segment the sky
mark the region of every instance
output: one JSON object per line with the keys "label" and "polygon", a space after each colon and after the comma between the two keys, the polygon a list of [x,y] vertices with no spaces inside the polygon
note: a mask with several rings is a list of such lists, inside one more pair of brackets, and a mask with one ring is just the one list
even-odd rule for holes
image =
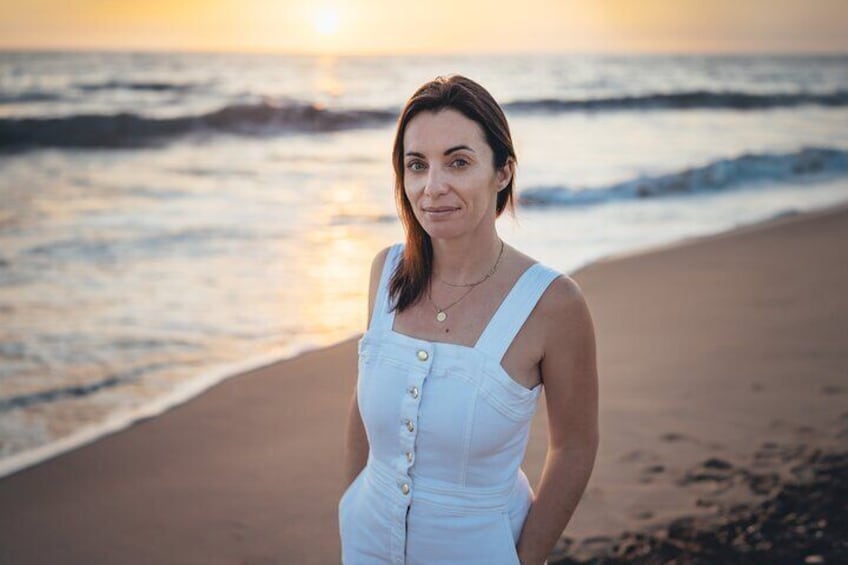
{"label": "sky", "polygon": [[508,3],[497,0],[344,0],[30,0],[0,3],[0,48],[175,50],[206,51],[254,51],[355,54],[552,52],[683,53],[769,52],[848,52],[848,0],[523,0]]}

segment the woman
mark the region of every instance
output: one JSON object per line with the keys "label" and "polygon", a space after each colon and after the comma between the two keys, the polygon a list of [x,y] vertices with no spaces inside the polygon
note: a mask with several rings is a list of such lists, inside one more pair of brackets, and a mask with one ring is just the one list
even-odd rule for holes
{"label": "woman", "polygon": [[[426,82],[407,103],[400,116],[394,144],[395,193],[407,240],[380,252],[372,263],[368,329],[359,343],[359,375],[350,406],[345,464],[350,483],[338,503],[343,562],[347,565],[384,563],[403,564],[543,564],[573,513],[591,473],[598,443],[597,396],[594,332],[590,315],[577,283],[506,244],[497,235],[495,220],[512,202],[516,159],[506,119],[500,107],[482,86],[460,75]],[[536,494],[520,467],[541,386],[545,386],[549,429],[549,449]]]}

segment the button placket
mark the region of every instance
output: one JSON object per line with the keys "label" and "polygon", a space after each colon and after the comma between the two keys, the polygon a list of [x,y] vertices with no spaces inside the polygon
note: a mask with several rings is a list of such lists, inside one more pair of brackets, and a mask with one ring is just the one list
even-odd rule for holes
{"label": "button placket", "polygon": [[431,368],[432,358],[431,352],[424,348],[414,350],[416,362],[411,368],[407,378],[406,393],[403,398],[401,407],[400,452],[400,471],[397,484],[400,492],[406,499],[409,505],[415,485],[409,472],[415,460],[415,442],[418,431],[418,415],[424,382]]}

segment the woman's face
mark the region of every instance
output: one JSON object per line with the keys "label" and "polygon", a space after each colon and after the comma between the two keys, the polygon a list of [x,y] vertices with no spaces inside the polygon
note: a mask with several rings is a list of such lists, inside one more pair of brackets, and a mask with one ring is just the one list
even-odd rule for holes
{"label": "woman's face", "polygon": [[407,124],[403,137],[404,159],[404,191],[422,228],[433,238],[452,238],[473,233],[479,229],[485,229],[487,222],[495,223],[497,193],[508,184],[511,177],[510,163],[498,170],[493,166],[493,153],[485,138],[482,128],[475,122],[454,109],[444,109],[437,112],[425,111],[418,114]]}

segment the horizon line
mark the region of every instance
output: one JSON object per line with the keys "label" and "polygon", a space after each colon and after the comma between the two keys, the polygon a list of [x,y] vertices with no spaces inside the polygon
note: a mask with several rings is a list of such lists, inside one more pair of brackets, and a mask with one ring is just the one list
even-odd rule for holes
{"label": "horizon line", "polygon": [[493,50],[407,50],[349,50],[345,51],[299,50],[276,48],[148,47],[84,46],[0,46],[0,53],[104,53],[127,54],[216,54],[265,55],[344,58],[344,57],[441,56],[542,56],[561,55],[596,56],[712,56],[720,57],[747,56],[772,56],[787,57],[822,56],[829,57],[848,56],[848,49],[842,50],[808,49],[788,51],[780,49],[676,50],[638,49],[614,50],[588,49],[538,49],[499,51]]}

